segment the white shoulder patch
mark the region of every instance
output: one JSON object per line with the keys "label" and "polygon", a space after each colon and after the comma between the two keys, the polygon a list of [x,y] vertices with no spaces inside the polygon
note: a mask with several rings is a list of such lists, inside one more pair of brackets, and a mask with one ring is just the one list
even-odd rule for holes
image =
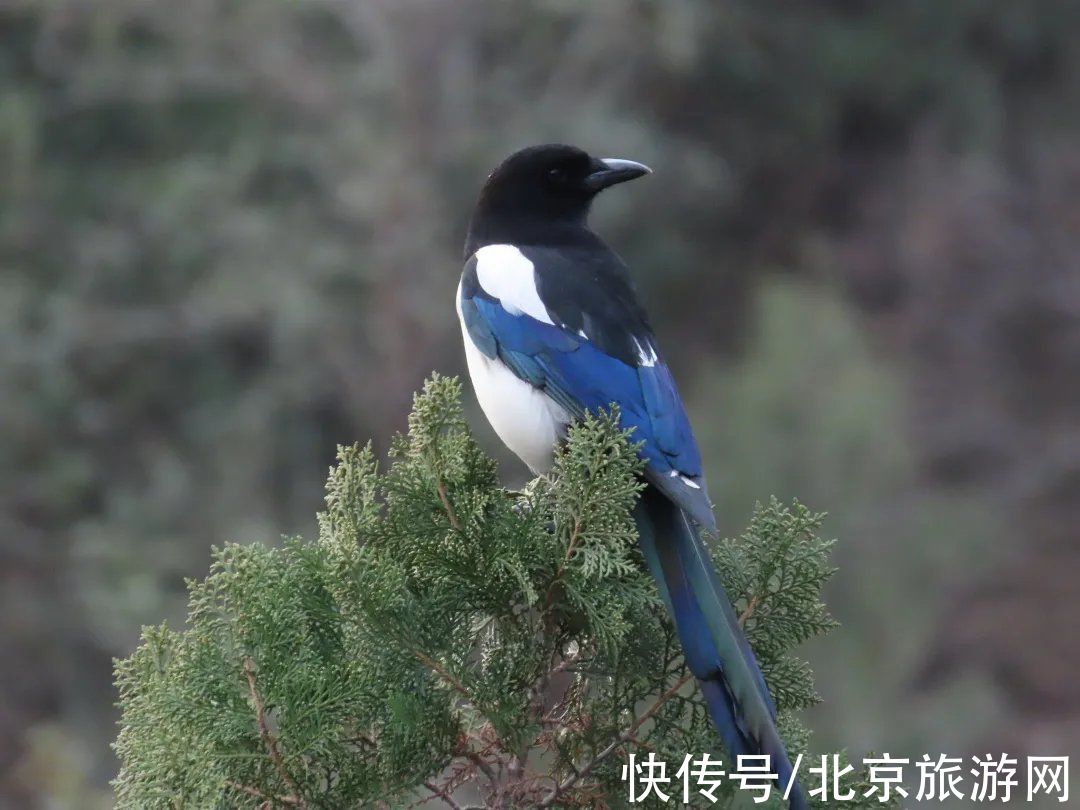
{"label": "white shoulder patch", "polygon": [[634,337],[634,341],[638,351],[638,359],[641,365],[647,367],[652,367],[656,364],[658,357],[655,347],[647,340],[643,342]]}
{"label": "white shoulder patch", "polygon": [[514,315],[524,314],[544,323],[554,325],[538,293],[533,263],[514,246],[505,244],[483,246],[475,255],[478,282],[487,294],[499,300],[505,310]]}
{"label": "white shoulder patch", "polygon": [[700,485],[687,476],[680,474],[678,470],[671,470],[668,477],[675,478],[679,478],[685,485],[695,489],[701,489]]}

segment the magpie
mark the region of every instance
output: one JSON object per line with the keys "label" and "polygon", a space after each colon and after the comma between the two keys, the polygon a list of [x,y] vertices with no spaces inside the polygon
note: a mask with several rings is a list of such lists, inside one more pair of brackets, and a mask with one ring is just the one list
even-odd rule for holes
{"label": "magpie", "polygon": [[[501,441],[537,475],[547,472],[568,425],[585,414],[617,406],[621,424],[641,446],[647,485],[634,511],[641,551],[677,629],[687,665],[697,680],[712,719],[730,757],[767,754],[782,790],[793,778],[792,765],[777,732],[775,706],[725,590],[717,578],[699,531],[717,531],[697,444],[671,372],[666,365],[625,263],[586,223],[592,201],[602,189],[651,173],[644,164],[622,159],[597,159],[575,146],[552,144],[522,149],[501,162],[485,183],[470,220],[457,302],[469,374],[483,412]],[[805,809],[806,800],[798,784],[791,785],[791,810]]]}

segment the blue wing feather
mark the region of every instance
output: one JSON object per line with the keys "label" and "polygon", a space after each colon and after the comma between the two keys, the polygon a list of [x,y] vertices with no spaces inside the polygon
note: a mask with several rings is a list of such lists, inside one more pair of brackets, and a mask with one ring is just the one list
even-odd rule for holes
{"label": "blue wing feather", "polygon": [[[703,482],[701,459],[685,410],[670,371],[659,357],[653,365],[631,365],[598,349],[589,339],[523,314],[510,314],[497,300],[476,294],[461,301],[463,319],[475,344],[487,356],[500,359],[518,376],[544,391],[577,418],[587,411],[597,412],[614,404],[619,407],[621,427],[633,430],[633,439],[644,442],[641,453],[646,463],[646,477],[706,528],[713,531],[715,524]],[[687,484],[684,477],[698,485]]]}

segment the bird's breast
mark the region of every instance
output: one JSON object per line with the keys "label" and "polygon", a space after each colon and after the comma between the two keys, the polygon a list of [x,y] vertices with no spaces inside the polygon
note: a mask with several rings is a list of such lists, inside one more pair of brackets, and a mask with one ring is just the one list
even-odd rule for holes
{"label": "bird's breast", "polygon": [[570,420],[565,410],[540,390],[519,378],[498,358],[489,358],[477,348],[470,335],[462,314],[460,303],[461,288],[458,287],[457,309],[461,325],[468,369],[473,388],[484,414],[501,441],[535,473],[542,474],[551,468],[554,448],[564,435],[566,427]]}

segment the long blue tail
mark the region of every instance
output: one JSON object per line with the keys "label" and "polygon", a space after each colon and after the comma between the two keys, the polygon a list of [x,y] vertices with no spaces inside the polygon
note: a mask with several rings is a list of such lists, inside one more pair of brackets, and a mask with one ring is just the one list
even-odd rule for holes
{"label": "long blue tail", "polygon": [[[739,755],[768,754],[782,792],[792,777],[792,765],[775,726],[776,712],[759,667],[719,580],[697,529],[684,512],[653,487],[648,486],[635,510],[642,552],[677,628],[689,669],[697,679],[711,718],[721,737],[733,768]],[[797,781],[788,796],[791,810],[806,810],[806,799]]]}

